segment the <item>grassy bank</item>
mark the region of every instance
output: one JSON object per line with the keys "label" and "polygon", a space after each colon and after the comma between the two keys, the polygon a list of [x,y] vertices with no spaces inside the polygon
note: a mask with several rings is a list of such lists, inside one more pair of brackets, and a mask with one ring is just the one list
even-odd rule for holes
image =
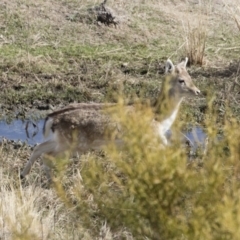
{"label": "grassy bank", "polygon": [[[1,36],[0,69],[3,90],[0,96],[2,117],[7,114],[11,117],[16,117],[12,110],[13,105],[21,109],[23,105],[22,116],[31,109],[58,107],[74,101],[81,102],[95,101],[93,102],[116,101],[114,96],[119,93],[119,88],[131,96],[139,96],[143,98],[154,98],[161,87],[163,68],[164,63],[169,56],[175,63],[187,55],[194,62],[198,62],[198,57],[203,63],[204,68],[192,67],[191,71],[199,87],[203,92],[213,86],[213,90],[216,94],[223,91],[222,85],[227,81],[227,85],[231,85],[234,80],[237,69],[239,51],[239,31],[235,18],[238,10],[234,2],[228,2],[207,1],[201,4],[170,1],[163,5],[157,1],[126,3],[122,1],[110,1],[106,4],[113,9],[114,15],[119,22],[117,27],[96,24],[95,17],[90,14],[88,9],[98,4],[92,1],[52,1],[48,2],[27,0],[22,2],[15,1],[3,3],[0,13],[2,24],[0,31]],[[222,75],[218,73],[229,69],[233,74]]]}

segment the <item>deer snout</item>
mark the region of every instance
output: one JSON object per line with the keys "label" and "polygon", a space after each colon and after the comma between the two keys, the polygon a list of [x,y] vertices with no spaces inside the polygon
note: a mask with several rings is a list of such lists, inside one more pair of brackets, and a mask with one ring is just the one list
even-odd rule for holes
{"label": "deer snout", "polygon": [[197,87],[194,91],[195,95],[199,95],[200,93],[200,91]]}

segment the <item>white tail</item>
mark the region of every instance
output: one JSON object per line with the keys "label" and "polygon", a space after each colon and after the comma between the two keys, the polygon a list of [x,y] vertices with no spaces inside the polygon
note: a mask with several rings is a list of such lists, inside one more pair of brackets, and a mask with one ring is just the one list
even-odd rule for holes
{"label": "white tail", "polygon": [[[43,154],[55,157],[65,152],[66,150],[77,151],[81,153],[94,149],[98,149],[102,147],[107,143],[106,134],[106,130],[115,131],[119,132],[118,124],[113,124],[109,116],[105,113],[104,109],[114,107],[116,105],[112,104],[78,103],[80,104],[72,104],[62,109],[55,111],[46,117],[43,130],[44,136],[48,137],[48,140],[36,146],[30,158],[21,174],[21,178],[23,178],[29,173],[32,166],[36,160],[38,158]],[[153,120],[153,125],[157,130],[161,139],[166,146],[168,143],[165,134],[171,127],[177,115],[181,103],[184,96],[190,93],[194,95],[199,95],[200,91],[194,84],[186,69],[188,59],[187,58],[176,66],[175,67],[170,59],[167,60],[165,70],[166,74],[170,73],[163,82],[162,89],[160,93],[152,107],[155,117]],[[43,160],[49,179],[51,179],[50,170],[47,163]],[[116,143],[121,140],[116,139]]]}

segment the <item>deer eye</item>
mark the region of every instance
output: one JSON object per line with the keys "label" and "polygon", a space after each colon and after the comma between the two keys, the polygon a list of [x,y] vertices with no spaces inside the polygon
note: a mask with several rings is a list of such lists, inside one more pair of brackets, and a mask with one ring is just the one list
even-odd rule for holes
{"label": "deer eye", "polygon": [[185,82],[183,79],[179,79],[179,83],[182,84],[186,83]]}

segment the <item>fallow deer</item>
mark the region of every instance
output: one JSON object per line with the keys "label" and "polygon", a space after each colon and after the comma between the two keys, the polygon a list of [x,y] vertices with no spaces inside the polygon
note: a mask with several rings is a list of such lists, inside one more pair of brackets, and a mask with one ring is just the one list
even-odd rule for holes
{"label": "fallow deer", "polygon": [[[106,134],[106,130],[115,131],[119,131],[118,123],[113,122],[110,116],[106,114],[105,109],[117,106],[114,104],[78,103],[76,104],[71,104],[63,109],[57,110],[47,116],[45,120],[43,131],[46,140],[42,143],[36,146],[30,157],[30,158],[25,167],[21,173],[21,178],[23,178],[29,173],[32,166],[37,159],[43,154],[49,156],[55,157],[60,155],[66,151],[77,152],[82,153],[91,150],[95,150],[100,148],[107,144]],[[194,95],[199,95],[200,91],[194,84],[186,68],[188,58],[187,58],[176,66],[175,67],[170,59],[167,60],[165,68],[165,73],[171,73],[164,80],[160,93],[156,100],[151,106],[154,114],[153,125],[155,131],[157,129],[158,134],[164,145],[168,144],[165,134],[171,127],[177,115],[179,108],[184,96],[190,93]],[[43,162],[45,166],[48,177],[51,179],[50,174],[50,170],[44,157]],[[116,138],[116,143],[121,140]],[[134,109],[134,105],[129,108]],[[130,107],[127,105],[126,109]]]}

